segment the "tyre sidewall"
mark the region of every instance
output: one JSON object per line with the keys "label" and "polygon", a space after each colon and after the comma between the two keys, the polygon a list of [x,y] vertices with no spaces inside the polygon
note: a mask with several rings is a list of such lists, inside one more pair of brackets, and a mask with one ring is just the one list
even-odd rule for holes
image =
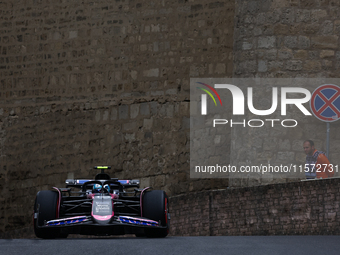
{"label": "tyre sidewall", "polygon": [[34,219],[34,230],[37,237],[42,238],[53,238],[57,237],[59,233],[59,229],[44,229],[38,228],[45,224],[45,221],[56,219],[58,202],[58,193],[54,191],[45,190],[43,191],[39,191],[36,196],[34,208],[34,213],[37,213],[37,219]]}
{"label": "tyre sidewall", "polygon": [[169,221],[167,220],[167,216],[165,210],[167,209],[168,211],[168,198],[165,192],[161,190],[150,190],[152,191],[147,191],[143,196],[142,212],[142,216],[152,220],[154,220],[158,222],[160,221],[161,222],[161,226],[165,227],[166,225],[167,229],[160,229],[156,231],[154,229],[153,231],[146,229],[146,235],[150,237],[164,237],[168,234],[169,230]]}

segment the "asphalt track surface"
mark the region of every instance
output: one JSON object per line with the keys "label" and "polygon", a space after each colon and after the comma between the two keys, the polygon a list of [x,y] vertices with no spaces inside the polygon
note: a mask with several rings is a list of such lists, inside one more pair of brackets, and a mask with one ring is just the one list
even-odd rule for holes
{"label": "asphalt track surface", "polygon": [[323,254],[327,255],[340,255],[340,236],[220,236],[218,237],[169,237],[160,239],[134,238],[129,237],[125,238],[118,237],[85,239],[79,238],[74,239],[70,238],[66,239],[45,240],[35,239],[0,239],[0,254],[8,255],[17,254],[33,255],[74,254],[80,255],[91,254],[128,254],[137,255],[141,254],[145,255],[152,254],[174,254],[178,255],[185,254],[199,255],[208,254],[234,254],[241,255],[245,254],[264,255],[282,255],[293,254],[306,255]]}

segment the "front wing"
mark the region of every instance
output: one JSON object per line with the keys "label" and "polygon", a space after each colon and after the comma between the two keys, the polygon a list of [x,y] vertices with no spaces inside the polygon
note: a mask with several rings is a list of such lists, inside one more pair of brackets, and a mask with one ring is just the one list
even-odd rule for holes
{"label": "front wing", "polygon": [[52,229],[59,228],[61,234],[70,234],[93,235],[113,235],[136,234],[144,234],[144,229],[166,229],[166,226],[161,226],[159,222],[144,218],[140,217],[120,216],[114,216],[111,222],[104,224],[99,224],[93,221],[91,216],[78,216],[74,217],[52,220],[45,222],[44,226],[38,227],[36,228]]}

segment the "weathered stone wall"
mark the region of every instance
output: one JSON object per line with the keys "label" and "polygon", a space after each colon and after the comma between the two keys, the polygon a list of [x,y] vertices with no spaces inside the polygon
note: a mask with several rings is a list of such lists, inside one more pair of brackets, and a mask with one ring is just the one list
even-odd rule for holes
{"label": "weathered stone wall", "polygon": [[68,177],[94,177],[93,165],[110,165],[114,167],[110,174],[122,178],[140,178],[143,186],[151,186],[164,189],[171,195],[214,187],[227,187],[227,181],[190,180],[188,168],[189,154],[189,77],[220,77],[231,76],[233,71],[232,57],[234,1],[132,1],[116,0],[82,1],[21,1],[8,0],[0,2],[0,188],[0,233],[30,225],[34,199],[36,191],[54,186],[64,186],[63,182]]}
{"label": "weathered stone wall", "polygon": [[[339,1],[304,0],[218,1],[209,0],[147,1],[143,0],[89,1],[34,1],[7,0],[0,3],[0,217],[0,233],[30,224],[34,196],[38,190],[62,185],[67,177],[93,177],[92,165],[105,164],[115,167],[109,174],[122,178],[141,178],[143,186],[152,186],[165,189],[170,195],[212,188],[223,188],[227,186],[227,180],[189,180],[189,77],[338,77],[339,63]],[[300,129],[292,136],[283,133],[278,140],[277,132],[265,133],[265,139],[257,145],[270,151],[278,150],[274,145],[281,145],[287,160],[303,161],[304,156],[300,144],[306,138],[314,139],[318,149],[325,150],[325,124],[316,120],[306,129]],[[337,158],[339,136],[336,131],[339,124],[331,124],[331,159]],[[237,186],[255,184],[250,182],[237,182],[231,184]]]}
{"label": "weathered stone wall", "polygon": [[340,179],[326,179],[322,180],[276,184],[253,187],[223,190],[205,191],[192,194],[175,196],[170,199],[171,205],[171,235],[199,235],[204,236],[217,235],[311,235],[340,234],[339,225],[340,227],[340,197],[339,193],[340,183]]}
{"label": "weathered stone wall", "polygon": [[266,77],[279,78],[302,77],[312,77],[339,78],[339,27],[340,22],[339,18],[340,4],[337,0],[333,1],[313,0],[309,1],[303,0],[275,0],[241,1],[236,1],[235,34],[235,66],[235,77]]}
{"label": "weathered stone wall", "polygon": [[[316,0],[309,1],[301,0],[273,0],[243,1],[236,1],[234,40],[234,77],[269,78],[292,78],[296,77],[309,78],[320,78],[319,86],[323,84],[322,78],[339,78],[340,61],[339,40],[339,21],[340,2]],[[303,142],[307,139],[314,140],[317,150],[326,151],[326,123],[322,122],[314,117],[304,117],[298,109],[297,114],[293,113],[290,117],[299,121],[298,127],[292,129],[276,128],[263,128],[256,130],[235,129],[232,138],[234,144],[245,145],[241,148],[231,147],[231,158],[236,162],[244,161],[244,157],[254,165],[259,165],[263,162],[279,161],[287,165],[288,163],[303,164],[305,157],[302,147]],[[340,121],[330,123],[330,161],[335,165],[340,163],[338,156],[340,137],[338,132]],[[271,90],[267,91],[267,97],[263,96],[261,88],[254,87],[254,91],[262,96],[255,103],[256,109],[269,109],[271,102]],[[236,180],[229,182],[233,186],[240,186],[257,185],[269,180],[250,179]],[[312,93],[317,88],[314,86],[301,86],[308,89]],[[278,114],[274,117],[281,120],[286,118]],[[289,86],[301,87],[299,83],[293,83]],[[298,108],[288,108],[291,113]],[[339,79],[334,84],[339,85]],[[305,104],[308,110],[310,105]]]}

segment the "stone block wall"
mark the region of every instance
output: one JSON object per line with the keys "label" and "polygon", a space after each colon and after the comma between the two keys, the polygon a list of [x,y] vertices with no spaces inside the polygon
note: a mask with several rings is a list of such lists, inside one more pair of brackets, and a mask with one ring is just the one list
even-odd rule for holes
{"label": "stone block wall", "polygon": [[311,77],[338,78],[339,64],[339,19],[340,3],[336,0],[325,1],[319,0],[308,1],[300,0],[265,0],[261,1],[236,1],[235,34],[234,38],[235,42],[235,68],[234,72],[236,77],[268,77],[272,78]]}
{"label": "stone block wall", "polygon": [[27,226],[31,221],[34,199],[37,191],[55,186],[64,186],[64,179],[76,177],[83,178],[93,177],[96,173],[91,169],[95,165],[110,165],[114,168],[108,174],[121,178],[140,178],[143,186],[151,186],[164,189],[171,195],[214,187],[227,187],[227,181],[190,180],[188,168],[189,163],[189,77],[231,76],[233,71],[232,61],[234,1],[138,1],[134,0],[96,1],[39,1],[17,1],[7,0],[0,3],[0,207],[0,233]]}
{"label": "stone block wall", "polygon": [[[236,1],[235,14],[234,41],[234,77],[243,78],[310,78],[319,79],[319,86],[331,81],[323,81],[324,78],[339,78],[340,63],[339,38],[339,21],[340,1],[329,1],[315,0],[311,1],[297,0],[259,0],[257,1]],[[296,107],[288,109],[292,113],[291,118],[299,121],[298,127],[289,130],[280,128],[265,128],[257,130],[234,130],[232,140],[237,144],[244,144],[242,138],[246,137],[244,133],[251,137],[251,141],[247,138],[248,144],[242,148],[231,147],[231,158],[236,162],[245,161],[236,154],[247,155],[246,160],[255,165],[264,162],[280,161],[285,164],[291,163],[303,164],[305,160],[305,155],[302,148],[303,141],[310,139],[314,141],[317,149],[326,152],[326,136],[327,128],[326,124],[314,117],[307,118],[298,111]],[[339,133],[340,121],[330,123],[330,161],[335,165],[340,163],[338,156]],[[238,187],[268,183],[268,180],[261,181],[259,177],[253,179],[231,180],[230,185]],[[261,95],[255,104],[266,109],[271,102],[270,91],[265,97],[260,88],[253,87]],[[312,93],[317,86],[301,86],[308,89]],[[276,118],[281,120],[286,118],[277,114]],[[339,80],[330,82],[339,86]],[[299,83],[293,83],[289,85],[299,87]],[[304,106],[309,109],[308,102]]]}
{"label": "stone block wall", "polygon": [[340,197],[339,193],[340,183],[340,179],[324,179],[324,180],[296,182],[258,186],[243,188],[222,190],[204,191],[189,195],[181,195],[175,196],[170,198],[171,208],[171,235],[189,236],[190,235],[210,236],[221,235],[313,235],[340,234],[339,226],[340,218]]}
{"label": "stone block wall", "polygon": [[[87,1],[39,1],[8,0],[0,2],[0,226],[0,234],[30,224],[34,196],[38,190],[62,185],[65,178],[94,176],[92,166],[102,164],[113,165],[110,175],[122,178],[141,178],[142,185],[165,189],[171,196],[213,188],[224,188],[228,186],[228,180],[189,179],[189,77],[274,77],[338,77],[339,65],[339,1],[303,0],[220,1],[210,0],[147,1],[143,0]],[[272,144],[282,144],[283,156],[293,157],[297,161],[303,161],[303,151],[298,148],[305,138],[314,139],[318,149],[325,150],[325,123],[315,122],[305,129],[298,129],[293,137],[277,139],[277,131],[273,131],[260,146],[274,150]],[[331,131],[331,158],[337,158],[339,135]],[[259,184],[247,181],[230,183],[235,186],[243,186]],[[332,124],[331,130],[336,130],[339,124]]]}

